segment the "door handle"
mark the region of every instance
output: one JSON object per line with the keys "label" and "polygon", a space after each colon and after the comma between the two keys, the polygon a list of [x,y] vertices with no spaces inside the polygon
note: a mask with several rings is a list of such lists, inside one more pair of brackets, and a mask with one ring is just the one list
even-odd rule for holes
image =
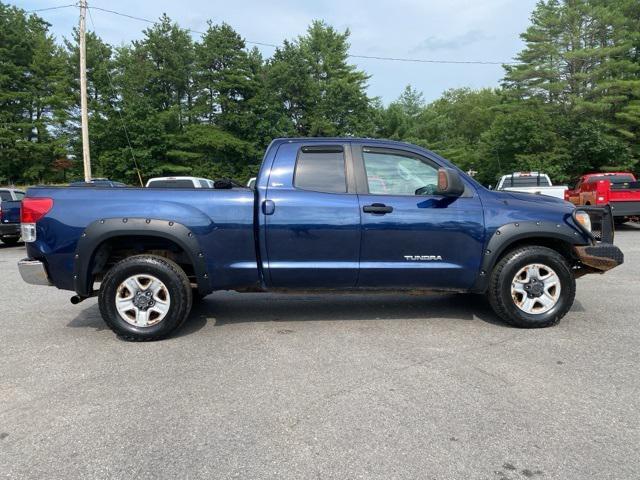
{"label": "door handle", "polygon": [[271,200],[264,200],[262,203],[262,211],[264,215],[271,215],[274,213],[275,209],[275,203]]}
{"label": "door handle", "polygon": [[381,214],[381,215],[385,214],[390,213],[393,211],[393,207],[384,205],[385,204],[377,203],[373,203],[372,205],[368,205],[363,207],[363,211],[366,213]]}

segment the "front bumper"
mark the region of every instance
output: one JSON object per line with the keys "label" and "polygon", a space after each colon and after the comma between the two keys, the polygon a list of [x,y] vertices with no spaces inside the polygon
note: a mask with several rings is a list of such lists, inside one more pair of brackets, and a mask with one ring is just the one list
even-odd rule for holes
{"label": "front bumper", "polygon": [[582,245],[573,247],[574,253],[578,259],[582,266],[578,275],[582,275],[588,273],[602,273],[616,267],[624,262],[624,254],[618,247],[613,244],[615,233],[613,217],[611,206],[606,206],[602,207],[590,206],[581,206],[576,209],[586,211],[589,215],[591,220],[592,228],[591,234],[593,242],[591,245]]}
{"label": "front bumper", "polygon": [[18,262],[18,266],[21,277],[27,283],[35,285],[45,285],[49,286],[52,285],[43,262],[37,260],[23,259]]}
{"label": "front bumper", "polygon": [[586,266],[597,271],[604,272],[616,267],[624,262],[624,253],[616,246],[609,243],[595,243],[597,244],[584,246],[575,246],[574,251],[581,263]]}

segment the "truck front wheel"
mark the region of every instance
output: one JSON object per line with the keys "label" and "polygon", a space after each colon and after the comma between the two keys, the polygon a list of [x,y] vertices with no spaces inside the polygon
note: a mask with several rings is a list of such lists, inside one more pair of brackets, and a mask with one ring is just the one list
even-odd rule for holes
{"label": "truck front wheel", "polygon": [[488,296],[492,308],[503,320],[512,325],[523,328],[538,328],[551,326],[557,324],[571,308],[575,297],[575,279],[571,267],[563,256],[556,251],[549,248],[537,246],[527,246],[509,252],[497,263],[491,274]]}
{"label": "truck front wheel", "polygon": [[152,255],[140,255],[127,258],[119,262],[108,271],[102,282],[99,294],[99,304],[101,315],[109,327],[121,338],[130,341],[147,341],[161,339],[169,335],[179,327],[188,316],[192,305],[192,293],[189,280],[184,272],[176,263],[163,257]]}

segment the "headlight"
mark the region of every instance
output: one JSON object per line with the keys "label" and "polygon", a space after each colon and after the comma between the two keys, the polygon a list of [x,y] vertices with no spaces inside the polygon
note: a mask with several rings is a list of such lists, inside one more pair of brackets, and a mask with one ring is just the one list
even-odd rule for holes
{"label": "headlight", "polygon": [[582,226],[582,228],[589,232],[593,231],[592,230],[591,220],[589,215],[587,212],[581,211],[580,212],[579,210],[574,212],[574,217],[577,222]]}

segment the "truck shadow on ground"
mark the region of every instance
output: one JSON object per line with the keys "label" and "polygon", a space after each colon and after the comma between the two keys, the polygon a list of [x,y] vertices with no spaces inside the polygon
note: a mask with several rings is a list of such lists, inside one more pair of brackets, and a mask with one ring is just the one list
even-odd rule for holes
{"label": "truck shadow on ground", "polygon": [[[190,317],[173,337],[180,337],[192,334],[202,329],[205,325],[213,323],[216,327],[245,323],[274,322],[337,321],[396,321],[400,320],[471,321],[478,320],[502,328],[512,328],[500,320],[492,310],[484,296],[471,294],[431,294],[427,295],[405,294],[340,294],[336,295],[322,294],[242,294],[227,292],[219,292],[209,296],[194,305]],[[98,331],[108,329],[100,315],[97,304],[93,304],[81,312],[67,326],[74,328],[93,328]],[[585,311],[577,300],[571,311]]]}
{"label": "truck shadow on ground", "polygon": [[23,242],[18,242],[17,244],[13,245],[6,244],[1,241],[0,242],[0,250],[5,249],[16,249],[14,250],[24,249],[25,245]]}
{"label": "truck shadow on ground", "polygon": [[[618,231],[640,231],[640,223],[632,222],[628,222],[623,224],[615,226],[615,230]],[[615,239],[614,242],[615,244]]]}

